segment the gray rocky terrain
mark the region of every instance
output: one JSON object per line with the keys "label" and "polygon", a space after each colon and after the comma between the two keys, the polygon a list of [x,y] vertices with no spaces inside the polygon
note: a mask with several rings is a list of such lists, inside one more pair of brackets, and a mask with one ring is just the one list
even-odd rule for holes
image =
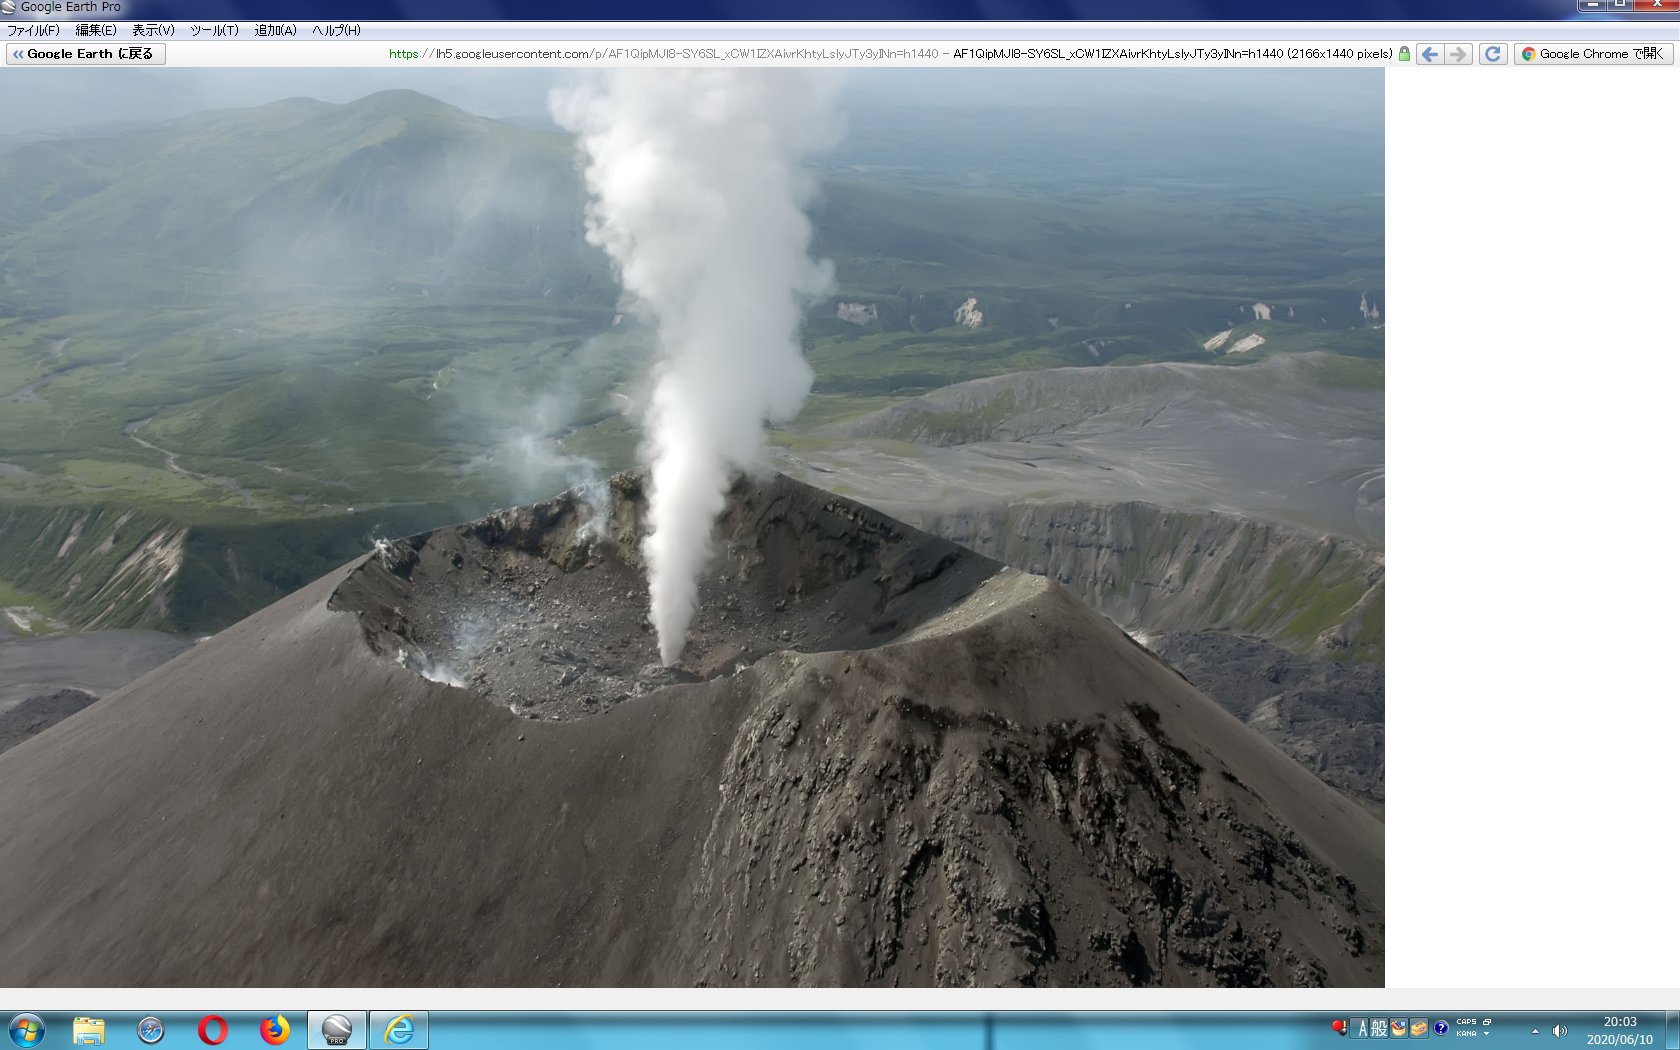
{"label": "gray rocky terrain", "polygon": [[1293,353],[1236,366],[1171,363],[1055,369],[999,375],[948,386],[827,428],[829,442],[804,442],[783,466],[806,481],[828,485],[896,515],[1071,498],[1108,505],[1137,500],[1179,510],[1207,510],[1332,534],[1379,547],[1383,533],[1385,480],[1383,401],[1380,366],[1316,353]]}
{"label": "gray rocky terrain", "polygon": [[29,696],[0,709],[0,753],[94,703],[99,697],[86,691],[71,688],[54,690]]}
{"label": "gray rocky terrain", "polygon": [[1321,775],[1369,804],[1381,806],[1385,592],[1382,364],[1310,352],[1278,355],[1242,365],[1165,363],[1013,373],[955,384],[825,428],[830,441],[803,441],[783,454],[783,467],[800,479],[833,487],[1003,563],[1057,580],[1149,645],[1172,636],[1180,659],[1198,654],[1198,687],[1243,719],[1255,702],[1249,693],[1282,661],[1295,668],[1288,703],[1322,712],[1325,717],[1269,719],[1263,731]]}
{"label": "gray rocky terrain", "polygon": [[1003,566],[841,498],[777,476],[738,485],[718,528],[719,551],[694,636],[677,669],[656,669],[639,580],[640,480],[615,478],[606,520],[579,494],[383,547],[217,635],[90,708],[0,755],[0,821],[31,850],[0,852],[0,983],[11,985],[855,984],[1378,985],[1383,975],[1383,835],[1379,821],[1210,700],[1059,584]]}
{"label": "gray rocky terrain", "polygon": [[1055,579],[1135,634],[1214,631],[1253,636],[1314,658],[1381,659],[1386,562],[1382,550],[1333,535],[1216,512],[1171,510],[1142,502],[1107,504],[1065,500],[982,506],[942,512],[907,512],[903,518],[926,530],[1021,569]]}
{"label": "gray rocky terrain", "polygon": [[1057,580],[1140,639],[1230,712],[1250,723],[1329,782],[1380,810],[1384,790],[1384,556],[1381,551],[1338,537],[1213,512],[1172,511],[1142,502],[1105,506],[1063,501],[905,515],[921,527],[1029,572]]}
{"label": "gray rocky terrain", "polygon": [[101,696],[123,686],[190,647],[190,640],[156,631],[119,630],[67,633],[41,637],[16,636],[0,627],[0,752],[5,750],[88,706]]}
{"label": "gray rocky terrain", "polygon": [[1210,697],[1331,783],[1381,813],[1385,796],[1385,706],[1384,673],[1381,663],[1348,664],[1305,658],[1260,639],[1213,632],[1178,632],[1148,639],[1149,647]]}

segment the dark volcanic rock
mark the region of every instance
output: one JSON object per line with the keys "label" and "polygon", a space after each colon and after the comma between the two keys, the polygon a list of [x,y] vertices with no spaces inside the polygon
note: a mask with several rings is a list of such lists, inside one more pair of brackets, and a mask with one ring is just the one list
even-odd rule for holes
{"label": "dark volcanic rock", "polygon": [[0,710],[0,753],[5,751],[94,703],[99,698],[83,689],[66,688],[26,698],[11,708]]}
{"label": "dark volcanic rock", "polygon": [[[1383,968],[1382,824],[1213,703],[1059,585],[997,565],[832,495],[779,478],[738,486],[719,527],[719,550],[695,638],[675,672],[653,668],[636,553],[640,484],[624,476],[614,481],[611,525],[598,538],[581,494],[394,545],[326,577],[206,642],[90,711],[0,755],[0,821],[32,850],[0,852],[0,984],[524,985],[545,984],[1381,984]],[[505,639],[452,649],[462,614],[477,611]]]}
{"label": "dark volcanic rock", "polygon": [[1151,647],[1198,688],[1326,780],[1364,802],[1380,814],[1384,800],[1385,740],[1384,670],[1381,664],[1346,664],[1307,659],[1259,639],[1207,632],[1169,634],[1151,642]]}
{"label": "dark volcanic rock", "polygon": [[960,599],[1001,569],[1000,564],[832,495],[778,476],[767,483],[738,482],[715,530],[717,553],[700,584],[700,604],[678,667],[660,667],[638,542],[647,501],[638,475],[621,473],[594,502],[581,490],[458,529],[440,530],[399,542],[382,551],[379,564],[352,577],[334,598],[334,606],[360,613],[374,647],[434,680],[470,687],[524,715],[562,721],[589,716],[660,687],[735,673],[772,651],[850,649],[886,644]]}

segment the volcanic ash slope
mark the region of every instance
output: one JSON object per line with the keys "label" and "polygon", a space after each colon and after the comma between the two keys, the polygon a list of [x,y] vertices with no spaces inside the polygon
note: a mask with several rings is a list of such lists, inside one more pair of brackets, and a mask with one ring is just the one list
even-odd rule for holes
{"label": "volcanic ash slope", "polygon": [[840,498],[781,477],[738,484],[718,527],[718,555],[701,588],[702,610],[680,667],[658,668],[635,541],[646,512],[640,478],[617,476],[604,520],[581,493],[387,546],[275,604],[0,757],[0,827],[29,848],[0,851],[0,985],[963,984],[1380,985],[1383,953],[1382,825],[1225,712],[1055,583],[1014,571]]}

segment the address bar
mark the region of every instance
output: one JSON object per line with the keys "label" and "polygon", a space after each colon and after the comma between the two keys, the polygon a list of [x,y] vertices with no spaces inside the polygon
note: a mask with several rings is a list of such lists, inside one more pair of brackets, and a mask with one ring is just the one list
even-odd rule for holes
{"label": "address bar", "polygon": [[417,48],[387,48],[389,60],[407,63],[557,63],[583,66],[696,65],[801,66],[1005,66],[1246,64],[1311,64],[1334,65],[1385,64],[1396,60],[1399,45],[1392,42],[1344,42],[1282,43],[1275,41],[1248,41],[1127,44],[1118,42],[1009,45],[995,43],[934,45],[926,42],[786,43],[741,42],[697,45],[691,41],[627,45],[617,42],[547,48],[521,44],[487,44],[476,42],[458,47],[430,45]]}

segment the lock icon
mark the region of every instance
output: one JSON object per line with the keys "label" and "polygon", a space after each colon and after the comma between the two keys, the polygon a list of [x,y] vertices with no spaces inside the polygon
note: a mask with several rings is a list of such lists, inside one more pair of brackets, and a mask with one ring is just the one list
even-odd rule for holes
{"label": "lock icon", "polygon": [[1402,45],[1399,50],[1399,62],[1409,62],[1411,58],[1410,46]]}

